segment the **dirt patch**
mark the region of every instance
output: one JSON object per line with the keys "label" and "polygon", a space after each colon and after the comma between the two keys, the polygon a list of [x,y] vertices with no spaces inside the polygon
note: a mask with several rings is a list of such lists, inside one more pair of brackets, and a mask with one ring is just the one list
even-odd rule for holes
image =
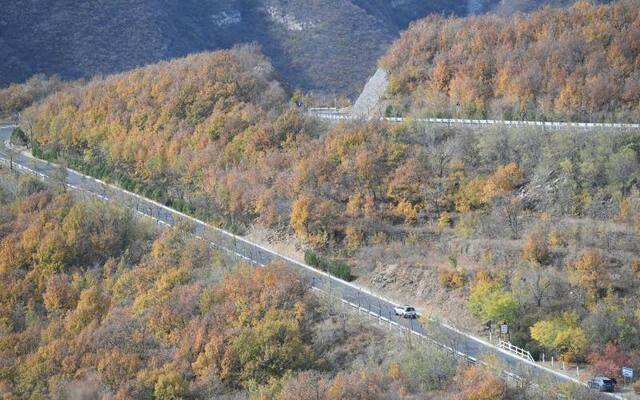
{"label": "dirt patch", "polygon": [[396,264],[378,264],[371,273],[358,280],[359,283],[372,288],[377,292],[388,295],[393,298],[401,301],[410,299],[420,311],[429,313],[461,329],[469,330],[478,327],[475,319],[466,308],[463,289],[448,290],[441,287],[439,282],[437,269],[431,267],[427,268],[410,265]]}
{"label": "dirt patch", "polygon": [[300,262],[304,262],[304,250],[303,243],[297,239],[294,235],[286,234],[288,235],[278,234],[273,231],[255,224],[248,231],[244,237],[248,240],[268,248],[280,254],[288,257]]}

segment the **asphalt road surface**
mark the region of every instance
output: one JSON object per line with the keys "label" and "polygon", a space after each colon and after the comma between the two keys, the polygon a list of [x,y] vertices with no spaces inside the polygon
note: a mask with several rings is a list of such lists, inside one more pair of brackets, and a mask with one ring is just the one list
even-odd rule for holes
{"label": "asphalt road surface", "polygon": [[[489,355],[494,356],[505,365],[505,371],[529,379],[542,380],[553,383],[577,381],[570,377],[514,355],[483,340],[457,330],[445,324],[435,323],[429,325],[429,330],[417,320],[410,320],[396,317],[393,310],[395,302],[356,285],[330,276],[325,273],[240,237],[212,226],[151,200],[97,180],[72,170],[67,170],[66,179],[67,188],[78,192],[83,197],[96,197],[106,201],[113,201],[130,209],[134,212],[154,219],[158,224],[169,226],[185,220],[191,224],[195,235],[210,242],[213,246],[254,264],[263,266],[273,261],[278,261],[295,269],[307,279],[315,290],[325,293],[336,299],[342,306],[353,307],[393,329],[402,328],[418,341],[436,341],[470,362],[477,362]],[[36,175],[44,180],[55,181],[57,165],[33,158],[27,153],[14,153],[12,165],[14,169],[22,173]],[[9,164],[10,152],[4,145],[12,132],[12,127],[2,127],[0,131],[0,157],[5,165]]]}

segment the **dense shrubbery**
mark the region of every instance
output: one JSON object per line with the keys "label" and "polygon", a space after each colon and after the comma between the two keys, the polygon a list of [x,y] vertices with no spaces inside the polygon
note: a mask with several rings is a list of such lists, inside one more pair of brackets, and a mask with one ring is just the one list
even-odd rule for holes
{"label": "dense shrubbery", "polygon": [[276,266],[254,270],[242,268],[223,277],[225,263],[202,242],[192,239],[181,230],[168,230],[154,240],[155,233],[121,210],[103,203],[75,204],[69,195],[54,196],[48,192],[40,192],[2,208],[0,273],[2,288],[0,298],[0,352],[3,356],[0,378],[2,395],[60,397],[75,384],[97,395],[111,393],[123,398],[176,398],[189,394],[198,397],[208,390],[219,390],[213,381],[219,380],[228,388],[261,386],[290,372],[315,366],[317,355],[311,344],[311,327],[318,319],[313,299],[307,295],[305,284],[290,272]]}
{"label": "dense shrubbery", "polygon": [[25,146],[29,144],[29,139],[25,133],[21,128],[17,127],[12,132],[10,138],[10,140],[13,145],[21,146]]}
{"label": "dense shrubbery", "polygon": [[316,268],[329,273],[343,280],[350,281],[354,278],[351,273],[351,267],[347,263],[340,261],[329,261],[323,258],[312,250],[307,250],[304,257],[305,263]]}
{"label": "dense shrubbery", "polygon": [[311,125],[293,109],[288,109],[287,97],[274,77],[273,67],[253,47],[194,56],[134,71],[127,74],[96,80],[83,87],[74,87],[52,96],[34,110],[35,115],[25,117],[23,128],[38,142],[33,149],[38,155],[51,159],[62,157],[72,166],[90,174],[118,182],[128,189],[137,191],[171,204],[197,204],[198,208],[208,208],[219,214],[226,214],[247,207],[236,202],[233,191],[240,182],[233,182],[237,173],[265,162],[268,156],[274,166],[284,161],[283,156],[296,148],[297,141],[312,130]]}
{"label": "dense shrubbery", "polygon": [[609,5],[595,6],[583,1],[567,9],[545,9],[533,13],[506,17],[492,15],[463,19],[433,16],[413,24],[392,47],[380,64],[390,72],[390,93],[396,106],[417,114],[484,118],[553,120],[566,119],[592,122],[607,121],[640,120],[640,68],[637,61],[640,55],[640,4],[637,0],[624,0]]}

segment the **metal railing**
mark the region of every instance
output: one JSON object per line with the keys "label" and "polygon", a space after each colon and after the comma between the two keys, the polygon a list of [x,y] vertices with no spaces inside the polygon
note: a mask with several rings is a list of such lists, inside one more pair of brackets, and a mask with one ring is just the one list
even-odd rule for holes
{"label": "metal railing", "polygon": [[[565,128],[569,127],[586,129],[597,128],[630,129],[640,129],[640,124],[634,123],[600,123],[566,122],[532,121],[477,119],[457,119],[435,118],[412,118],[390,117],[383,117],[379,120],[395,123],[402,123],[406,121],[434,124],[451,125],[495,125],[516,126],[539,127],[549,129]],[[338,111],[332,111],[321,109],[310,109],[309,113],[315,117],[330,120],[358,120],[358,118],[346,113],[342,113]]]}
{"label": "metal railing", "polygon": [[519,357],[523,358],[532,362],[535,362],[529,351],[525,350],[514,345],[507,341],[500,339],[498,343],[498,347],[508,351],[514,354]]}

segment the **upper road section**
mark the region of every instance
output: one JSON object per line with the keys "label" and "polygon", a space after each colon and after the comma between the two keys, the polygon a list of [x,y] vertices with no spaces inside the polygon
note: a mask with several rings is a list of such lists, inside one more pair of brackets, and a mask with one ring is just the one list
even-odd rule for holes
{"label": "upper road section", "polygon": [[[486,126],[495,125],[510,126],[537,127],[545,129],[575,128],[586,129],[597,129],[601,128],[626,130],[631,129],[640,129],[640,124],[622,123],[591,123],[569,122],[532,121],[465,119],[422,118],[421,118],[382,117],[380,120],[396,123],[411,122],[430,124],[456,126]],[[317,109],[311,108],[308,113],[318,118],[336,121],[352,121],[364,119],[360,117],[333,109]]]}

